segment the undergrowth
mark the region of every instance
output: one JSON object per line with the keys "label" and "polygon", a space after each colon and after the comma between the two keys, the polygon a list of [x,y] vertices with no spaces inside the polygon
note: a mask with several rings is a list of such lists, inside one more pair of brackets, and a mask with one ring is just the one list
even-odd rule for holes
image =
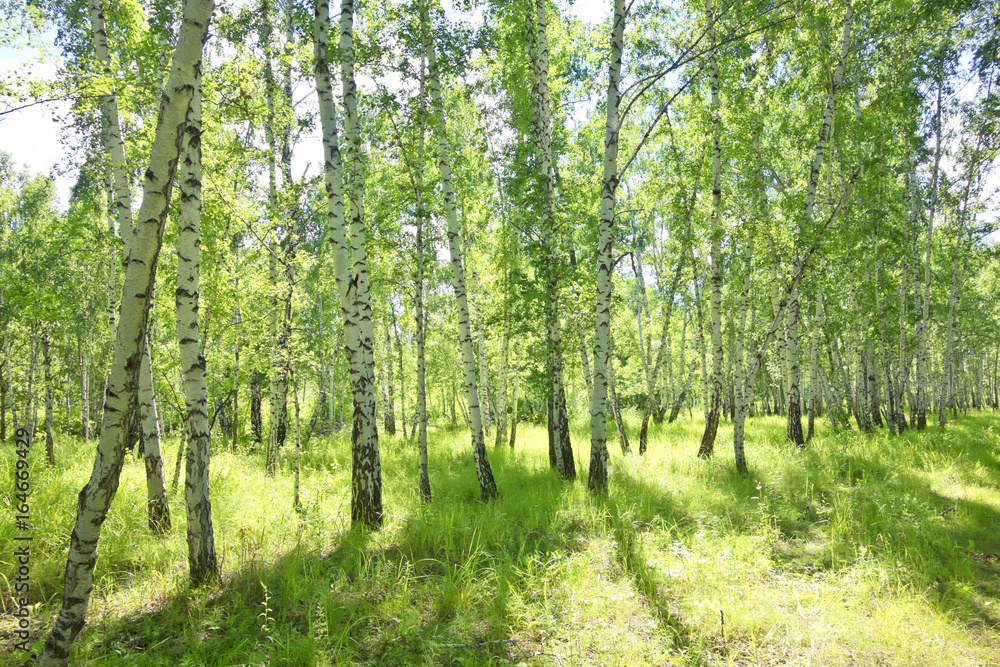
{"label": "undergrowth", "polygon": [[[956,419],[946,429],[895,436],[824,431],[803,450],[788,445],[780,417],[751,419],[747,436],[750,475],[736,475],[723,424],[712,461],[694,457],[702,424],[688,420],[652,428],[647,455],[621,457],[612,441],[611,493],[598,497],[587,492],[585,469],[576,481],[562,483],[548,465],[545,429],[520,424],[517,449],[489,450],[501,498],[489,504],[480,503],[467,431],[431,430],[429,448],[434,502],[424,504],[417,494],[415,443],[382,436],[385,523],[377,532],[349,526],[350,447],[347,434],[311,441],[303,457],[303,512],[293,511],[290,449],[276,478],[264,478],[261,454],[212,452],[212,504],[222,582],[191,591],[186,583],[183,490],[171,498],[173,530],[158,538],[146,530],[143,464],[130,459],[101,538],[90,612],[71,664],[167,666],[417,664],[446,665],[988,665],[1000,654],[996,589],[1000,586],[1000,415],[985,413]],[[59,467],[48,468],[40,451],[31,454],[31,613],[35,642],[43,641],[60,603],[61,579],[77,495],[91,469],[94,444],[61,436],[55,444]],[[1,665],[21,664],[28,656],[13,651],[12,548],[0,553]],[[590,441],[581,425],[574,426],[576,460],[586,462]],[[15,524],[0,523],[0,543],[14,545]],[[6,481],[3,511],[13,516],[11,481]],[[0,452],[0,466],[13,471],[14,452]],[[175,446],[166,442],[166,468],[172,469]]]}

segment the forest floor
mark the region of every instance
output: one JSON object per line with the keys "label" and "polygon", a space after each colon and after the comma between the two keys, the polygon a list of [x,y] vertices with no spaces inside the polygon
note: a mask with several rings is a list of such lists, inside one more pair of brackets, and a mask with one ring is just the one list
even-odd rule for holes
{"label": "forest floor", "polygon": [[[213,451],[212,494],[215,534],[223,577],[220,584],[192,591],[186,586],[183,486],[171,496],[174,529],[161,538],[146,529],[144,469],[140,460],[127,461],[119,493],[102,533],[90,611],[71,665],[526,665],[1000,665],[1000,414],[981,413],[899,437],[827,432],[825,419],[817,438],[801,451],[787,444],[781,417],[753,419],[748,428],[749,477],[736,475],[731,455],[731,427],[721,426],[714,460],[695,458],[702,423],[685,421],[653,428],[648,454],[623,456],[612,441],[611,493],[597,498],[585,489],[590,434],[582,423],[573,428],[579,479],[563,484],[548,467],[546,429],[520,424],[517,449],[489,450],[502,499],[480,504],[467,431],[430,429],[430,466],[435,501],[426,505],[417,498],[415,443],[382,436],[385,526],[377,532],[349,528],[349,436],[312,440],[303,458],[303,514],[292,510],[291,447],[276,478],[264,478],[262,456]],[[31,453],[31,620],[34,642],[42,642],[61,601],[61,580],[77,496],[92,467],[93,444],[60,437],[56,449],[59,467],[47,468],[40,450]],[[0,521],[0,665],[20,665],[28,656],[14,651],[11,587],[14,576],[14,522]],[[14,470],[12,446],[0,451],[2,469]],[[14,496],[5,481],[3,511],[12,516]],[[166,469],[173,471],[176,441],[166,442]]]}

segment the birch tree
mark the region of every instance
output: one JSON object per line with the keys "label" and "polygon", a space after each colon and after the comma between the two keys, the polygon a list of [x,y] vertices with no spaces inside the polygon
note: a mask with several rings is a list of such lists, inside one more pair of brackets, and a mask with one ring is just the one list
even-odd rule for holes
{"label": "birch tree", "polygon": [[[355,198],[351,204],[351,244],[348,240],[348,228],[343,191],[345,182],[337,128],[337,112],[328,60],[330,23],[328,1],[317,0],[314,27],[315,76],[323,135],[325,185],[327,197],[327,224],[334,260],[335,280],[340,299],[344,331],[344,343],[354,399],[354,424],[352,435],[352,523],[377,526],[382,520],[382,490],[376,414],[374,362],[371,345],[372,328],[360,203]],[[345,107],[349,98],[354,115],[353,130],[359,135],[357,124],[356,89],[353,85],[353,5],[346,1],[342,8],[340,45],[343,79],[352,86],[344,90]],[[351,180],[348,186],[357,197],[356,182]]]}
{"label": "birch tree", "polygon": [[218,578],[209,489],[210,433],[205,359],[202,352],[199,324],[201,221],[202,204],[201,191],[201,72],[196,75],[194,94],[181,149],[181,164],[178,175],[178,185],[180,190],[177,283],[175,295],[176,309],[176,327],[181,358],[182,383],[186,412],[185,496],[189,575],[191,583],[195,585]]}
{"label": "birch tree", "polygon": [[40,667],[62,667],[68,663],[72,645],[84,624],[91,591],[98,539],[111,502],[115,496],[124,459],[125,417],[137,402],[137,377],[157,262],[177,164],[179,148],[201,62],[201,54],[214,4],[211,0],[186,0],[169,79],[165,89],[148,167],[145,171],[143,195],[126,273],[113,358],[94,467],[90,479],[79,495],[76,520],[71,536],[65,573],[62,604],[39,660]]}
{"label": "birch tree", "polygon": [[428,12],[425,6],[422,10],[422,32],[428,63],[428,84],[432,105],[431,124],[438,143],[438,165],[444,197],[444,212],[447,223],[447,235],[452,268],[452,278],[458,310],[459,341],[463,368],[464,383],[469,415],[474,460],[482,501],[487,502],[496,497],[498,493],[485,446],[482,419],[476,380],[476,365],[470,323],[470,318],[461,248],[457,206],[452,178],[450,151],[446,126],[437,57],[432,39]]}
{"label": "birch tree", "polygon": [[595,334],[593,364],[593,387],[591,399],[591,448],[588,486],[591,491],[605,493],[608,486],[608,453],[606,439],[608,374],[610,343],[610,316],[613,262],[612,234],[615,212],[616,193],[619,181],[618,156],[620,83],[626,14],[624,0],[615,0],[611,34],[605,127],[603,167],[597,247],[597,286],[595,300]]}

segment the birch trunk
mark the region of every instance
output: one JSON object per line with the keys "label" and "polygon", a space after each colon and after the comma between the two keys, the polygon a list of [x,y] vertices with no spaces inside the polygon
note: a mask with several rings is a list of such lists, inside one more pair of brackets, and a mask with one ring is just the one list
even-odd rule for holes
{"label": "birch trunk", "polygon": [[383,420],[386,431],[390,435],[395,435],[396,431],[396,424],[394,407],[395,395],[391,358],[392,346],[390,337],[388,319],[384,323],[385,353],[385,361],[384,365],[386,376],[386,382],[387,394],[383,416]]}
{"label": "birch trunk", "polygon": [[712,288],[711,307],[711,338],[713,354],[711,397],[705,420],[705,427],[698,452],[700,458],[712,457],[720,416],[723,385],[723,357],[721,311],[722,283],[722,265],[721,248],[723,233],[721,218],[722,213],[721,170],[721,122],[719,114],[719,73],[714,49],[715,41],[713,0],[706,0],[706,20],[709,26],[707,36],[711,50],[708,59],[711,99],[709,110],[712,126],[712,194],[713,202],[710,227],[711,243]]}
{"label": "birch trunk", "polygon": [[561,352],[561,326],[559,308],[559,277],[561,262],[557,247],[556,214],[556,192],[555,165],[552,144],[550,104],[548,83],[547,0],[536,0],[534,8],[534,20],[529,19],[528,26],[532,33],[528,39],[533,74],[534,92],[532,96],[535,138],[543,197],[541,228],[541,242],[546,258],[544,271],[546,304],[545,323],[547,337],[549,389],[551,394],[550,427],[550,450],[554,455],[554,465],[561,478],[570,479],[577,475],[570,438]]}
{"label": "birch trunk", "polygon": [[61,609],[39,659],[40,667],[62,667],[68,663],[71,647],[84,624],[91,591],[98,538],[110,504],[116,494],[124,456],[124,417],[136,403],[137,377],[155,273],[181,140],[197,73],[200,69],[201,54],[214,4],[211,0],[187,0],[170,76],[162,102],[148,168],[145,172],[144,192],[131,254],[126,272],[119,322],[95,465],[90,479],[79,495],[76,521],[70,538]]}
{"label": "birch trunk", "polygon": [[[816,197],[820,174],[826,154],[827,145],[832,138],[837,96],[842,85],[847,58],[851,49],[854,12],[849,2],[845,12],[842,42],[838,60],[828,92],[818,139],[814,148],[810,170],[807,177],[807,186],[804,206],[799,229],[800,235],[806,232],[813,224]],[[799,373],[797,351],[797,320],[799,312],[799,299],[797,288],[792,294],[792,299],[788,311],[788,337],[786,349],[789,373],[788,394],[787,435],[796,445],[804,445],[801,423],[801,399],[799,387]]]}
{"label": "birch trunk", "polygon": [[[337,129],[337,115],[327,57],[330,27],[329,6],[327,0],[317,0],[314,26],[315,54],[315,74],[323,135],[329,235],[333,250],[335,273],[343,319],[345,356],[349,367],[354,404],[352,439],[352,522],[376,526],[382,520],[382,488],[375,406],[374,367],[371,344],[371,314],[363,239],[358,239],[356,254],[349,243],[343,192],[344,181]],[[346,1],[342,7],[340,44],[345,105],[348,115],[353,114],[352,130],[359,141],[356,90],[353,78],[353,5]],[[352,234],[363,235],[361,212],[356,199],[351,207]],[[367,319],[367,338],[362,330]],[[356,197],[357,192],[352,181],[350,186]]]}
{"label": "birch trunk", "polygon": [[822,393],[818,386],[820,382],[818,369],[819,363],[818,349],[819,323],[821,316],[821,301],[817,295],[814,317],[812,323],[812,328],[810,346],[809,404],[808,424],[806,438],[806,442],[810,442],[815,432],[815,422]]}
{"label": "birch trunk", "polygon": [[505,443],[507,439],[507,425],[506,380],[508,360],[508,346],[509,344],[508,333],[509,326],[506,318],[502,334],[501,347],[500,370],[498,376],[497,399],[497,415],[495,447],[499,447]]}
{"label": "birch trunk", "polygon": [[195,79],[195,90],[184,138],[178,181],[180,191],[177,284],[175,295],[176,309],[176,325],[181,361],[182,383],[186,412],[185,498],[189,577],[193,586],[218,578],[218,571],[209,490],[210,440],[211,436],[208,418],[208,400],[205,358],[202,353],[199,324],[201,219],[201,74]]}
{"label": "birch trunk", "polygon": [[798,319],[800,307],[798,287],[792,293],[791,300],[788,307],[787,317],[786,350],[789,374],[786,435],[796,446],[802,446],[804,442],[801,421],[801,407],[800,376],[798,362]]}
{"label": "birch trunk", "polygon": [[924,430],[926,426],[926,415],[929,405],[931,363],[929,345],[929,318],[931,275],[931,257],[934,222],[937,205],[942,139],[941,114],[943,90],[943,75],[939,72],[937,84],[935,123],[936,144],[931,179],[930,211],[928,217],[926,247],[924,258],[924,268],[922,310],[922,316],[917,325],[917,367],[916,398],[917,430]]}
{"label": "birch trunk", "polygon": [[595,332],[593,366],[593,388],[591,394],[591,445],[588,487],[593,491],[605,493],[608,486],[608,454],[606,438],[608,393],[610,389],[612,407],[620,433],[620,441],[623,453],[628,452],[628,441],[617,414],[613,377],[613,361],[610,357],[611,352],[610,317],[613,263],[612,248],[612,235],[615,213],[616,192],[619,180],[618,161],[620,120],[619,111],[621,69],[626,12],[623,0],[614,0],[614,11],[611,35],[605,129],[605,144],[599,217],[597,256],[597,278],[595,304]]}
{"label": "birch trunk", "polygon": [[458,309],[459,340],[462,354],[464,382],[468,407],[473,453],[482,501],[487,502],[498,496],[497,489],[485,446],[482,419],[476,380],[476,368],[471,331],[469,311],[459,234],[458,215],[451,169],[451,161],[437,61],[427,14],[422,16],[426,55],[428,59],[429,83],[432,105],[432,121],[438,144],[438,164],[444,197],[444,209],[452,268],[452,278]]}
{"label": "birch trunk", "polygon": [[[90,360],[89,351],[89,346],[85,340],[79,356],[81,379],[81,427],[83,439],[87,441],[91,440],[93,436],[90,421],[90,392],[89,369]],[[4,441],[1,436],[0,441]]]}
{"label": "birch trunk", "polygon": [[[162,470],[163,466],[160,451],[155,409],[152,402],[152,370],[148,342],[142,346],[142,359],[139,370],[139,404],[142,429],[149,434],[149,443],[143,438],[143,448],[147,479],[147,503],[149,528],[155,533],[165,532],[171,527]],[[128,265],[134,233],[130,180],[127,171],[116,96],[113,91],[102,98],[102,116],[105,128],[103,135],[106,150],[111,157],[111,168],[112,178],[107,183],[113,190],[116,215],[123,247],[123,261]],[[90,0],[90,17],[96,52],[106,77],[112,77],[105,21],[101,0]],[[125,419],[129,429],[135,416],[134,412],[128,414]],[[109,311],[109,324],[114,325],[114,308]],[[116,273],[112,266],[111,275]]]}
{"label": "birch trunk", "polygon": [[269,361],[270,370],[269,427],[265,452],[265,474],[270,477],[276,474],[278,449],[285,439],[285,417],[282,398],[284,394],[281,374],[282,358],[278,332],[278,269],[277,265],[279,248],[276,240],[278,221],[277,182],[277,140],[275,130],[276,118],[275,90],[276,86],[272,53],[273,31],[271,2],[264,0],[262,7],[261,40],[264,45],[264,84],[267,110],[264,129],[267,146],[268,180],[267,214],[269,219],[268,232],[268,272],[270,289],[268,319]]}
{"label": "birch trunk", "polygon": [[45,423],[46,445],[46,457],[48,465],[55,466],[56,462],[54,452],[53,427],[53,403],[49,328],[46,326],[43,330],[42,336],[43,366],[45,386]]}
{"label": "birch trunk", "polygon": [[735,352],[735,357],[733,361],[734,381],[734,413],[733,417],[734,431],[734,454],[737,471],[741,474],[745,474],[748,470],[744,448],[744,429],[747,410],[747,396],[748,392],[744,377],[744,359],[746,324],[750,287],[755,230],[749,229],[747,235],[747,246],[744,258],[744,272],[741,283],[740,306]]}
{"label": "birch trunk", "polygon": [[514,449],[516,442],[516,434],[518,419],[519,398],[518,395],[518,369],[516,352],[512,360],[512,407],[510,433],[508,445],[510,449]]}
{"label": "birch trunk", "polygon": [[425,106],[426,92],[426,78],[424,46],[421,41],[419,124],[419,131],[417,161],[415,179],[416,213],[416,266],[415,305],[417,360],[417,402],[416,419],[418,430],[419,472],[419,491],[422,498],[428,502],[432,500],[432,492],[429,480],[427,438],[425,339],[425,319],[423,307],[424,273],[424,243],[423,232],[427,214],[423,203],[424,185],[424,163],[426,120]]}
{"label": "birch trunk", "polygon": [[[138,396],[140,410],[144,461],[146,476],[148,527],[155,534],[168,533],[171,527],[171,518],[167,501],[160,444],[160,434],[156,411],[152,378],[150,348],[147,335],[145,340],[139,375]],[[181,190],[183,199],[183,186]]]}

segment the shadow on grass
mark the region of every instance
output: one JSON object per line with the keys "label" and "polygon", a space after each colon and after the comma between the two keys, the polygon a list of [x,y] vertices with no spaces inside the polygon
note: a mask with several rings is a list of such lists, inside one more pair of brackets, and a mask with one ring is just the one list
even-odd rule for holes
{"label": "shadow on grass", "polygon": [[[478,489],[471,462],[464,454],[435,461],[435,502],[416,505],[407,517],[387,516],[383,530],[352,529],[331,536],[326,545],[304,543],[272,562],[233,572],[218,589],[177,594],[162,601],[159,607],[88,628],[85,633],[101,632],[89,648],[88,664],[205,665],[254,664],[512,664],[524,658],[512,636],[511,596],[517,594],[521,570],[545,564],[553,554],[579,550],[589,525],[565,512],[564,494],[575,489],[547,469],[531,469],[513,453],[490,451],[502,498],[487,505],[476,500]],[[396,475],[394,456],[389,456],[387,475]]]}

